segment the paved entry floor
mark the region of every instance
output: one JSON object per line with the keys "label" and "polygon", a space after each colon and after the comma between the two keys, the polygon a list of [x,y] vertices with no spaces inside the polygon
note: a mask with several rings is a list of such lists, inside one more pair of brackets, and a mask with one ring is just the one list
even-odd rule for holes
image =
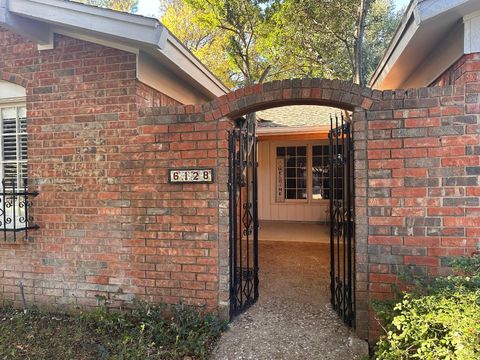
{"label": "paved entry floor", "polygon": [[217,360],[232,359],[269,359],[307,359],[344,360],[359,359],[367,353],[367,344],[356,337],[342,322],[331,308],[329,300],[329,245],[320,243],[282,242],[261,241],[259,245],[260,267],[260,298],[257,303],[231,323],[230,328],[221,338],[212,357]]}
{"label": "paved entry floor", "polygon": [[273,241],[279,241],[312,242],[330,243],[330,234],[329,225],[324,224],[293,222],[267,221],[264,220],[260,222],[260,227],[259,232],[260,240]]}

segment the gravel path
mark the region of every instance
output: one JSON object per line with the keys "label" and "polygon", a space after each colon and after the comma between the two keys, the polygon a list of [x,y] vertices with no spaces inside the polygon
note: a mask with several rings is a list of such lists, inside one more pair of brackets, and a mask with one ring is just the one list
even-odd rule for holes
{"label": "gravel path", "polygon": [[260,260],[260,299],[257,303],[231,323],[230,330],[222,336],[212,357],[213,360],[236,359],[253,359],[257,360],[268,359],[302,359],[349,360],[360,359],[362,355],[367,354],[367,343],[355,337],[351,330],[344,325],[329,305],[329,244],[273,242],[260,242],[259,248]]}

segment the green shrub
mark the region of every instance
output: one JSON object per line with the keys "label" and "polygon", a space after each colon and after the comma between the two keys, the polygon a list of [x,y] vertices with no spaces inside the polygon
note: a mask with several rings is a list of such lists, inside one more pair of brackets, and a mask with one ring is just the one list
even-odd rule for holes
{"label": "green shrub", "polygon": [[400,295],[398,302],[382,302],[375,305],[377,313],[384,325],[385,335],[380,338],[375,355],[375,359],[395,360],[400,359],[452,359],[467,360],[480,359],[480,258],[457,258],[451,261],[451,266],[459,272],[455,275],[430,279],[416,279],[417,287],[410,293]]}

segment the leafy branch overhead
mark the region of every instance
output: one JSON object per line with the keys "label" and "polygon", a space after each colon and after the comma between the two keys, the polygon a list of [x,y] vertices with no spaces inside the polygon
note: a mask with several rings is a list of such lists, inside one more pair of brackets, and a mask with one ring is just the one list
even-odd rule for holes
{"label": "leafy branch overhead", "polygon": [[392,0],[203,0],[160,0],[163,8],[162,22],[181,40],[186,43],[193,53],[222,80],[228,85],[232,87],[275,79],[315,76],[329,78],[351,79],[358,83],[366,83],[374,70],[395,30],[400,14],[395,12]]}

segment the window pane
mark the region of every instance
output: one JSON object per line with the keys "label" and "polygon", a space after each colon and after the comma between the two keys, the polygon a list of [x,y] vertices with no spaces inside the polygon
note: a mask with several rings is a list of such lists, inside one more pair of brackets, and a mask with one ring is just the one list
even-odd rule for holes
{"label": "window pane", "polygon": [[301,189],[303,190],[297,190],[297,199],[305,199],[307,198],[306,189]]}
{"label": "window pane", "polygon": [[296,167],[296,157],[288,157],[287,155],[287,167]]}
{"label": "window pane", "polygon": [[307,162],[306,157],[302,156],[301,157],[297,157],[297,163],[296,165],[297,167],[306,168],[306,164]]}
{"label": "window pane", "polygon": [[286,177],[296,177],[296,169],[294,168],[290,168],[286,169]]}
{"label": "window pane", "polygon": [[316,200],[325,199],[329,199],[329,145],[313,145],[312,150],[312,199]]}
{"label": "window pane", "polygon": [[[307,185],[306,181],[307,175],[306,173],[307,169],[306,146],[291,146],[289,147],[280,147],[276,149],[277,158],[283,158],[285,165],[284,173],[285,199],[307,199]],[[279,192],[277,188],[277,193]]]}
{"label": "window pane", "polygon": [[296,190],[287,190],[286,193],[286,199],[296,199]]}

